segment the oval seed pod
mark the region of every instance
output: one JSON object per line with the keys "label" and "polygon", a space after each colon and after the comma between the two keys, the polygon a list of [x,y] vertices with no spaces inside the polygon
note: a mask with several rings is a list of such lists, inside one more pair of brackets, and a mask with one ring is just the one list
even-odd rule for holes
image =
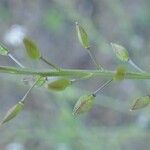
{"label": "oval seed pod", "polygon": [[91,110],[94,104],[94,102],[95,96],[93,95],[87,95],[80,97],[78,101],[76,103],[73,110],[73,115],[78,115],[82,113],[87,112]]}
{"label": "oval seed pod", "polygon": [[8,110],[8,111],[4,117],[4,118],[1,123],[2,124],[3,124],[9,121],[15,117],[16,117],[17,114],[21,112],[24,106],[24,103],[21,101],[18,102],[18,103]]}
{"label": "oval seed pod", "polygon": [[8,55],[9,51],[4,45],[0,44],[0,55],[7,56]]}
{"label": "oval seed pod", "polygon": [[130,61],[129,60],[129,56],[128,52],[123,46],[113,43],[111,43],[112,48],[118,59],[119,59],[124,62]]}
{"label": "oval seed pod", "polygon": [[30,58],[35,59],[40,59],[41,55],[41,53],[38,47],[35,42],[34,42],[30,39],[26,37],[23,39],[23,42],[27,53]]}
{"label": "oval seed pod", "polygon": [[83,27],[81,27],[78,23],[77,21],[76,24],[76,29],[78,37],[79,40],[82,46],[87,49],[90,48],[89,39],[87,34]]}
{"label": "oval seed pod", "polygon": [[113,79],[115,80],[119,80],[120,81],[124,79],[126,74],[126,70],[125,67],[121,66],[119,66],[116,71],[116,73]]}
{"label": "oval seed pod", "polygon": [[149,96],[144,96],[137,99],[136,100],[133,104],[130,110],[132,111],[133,110],[140,109],[145,107],[149,105],[150,103],[150,96],[148,95]]}
{"label": "oval seed pod", "polygon": [[69,85],[71,85],[72,82],[70,80],[63,78],[61,79],[59,79],[50,83],[47,85],[48,89],[57,91],[61,91],[66,89]]}

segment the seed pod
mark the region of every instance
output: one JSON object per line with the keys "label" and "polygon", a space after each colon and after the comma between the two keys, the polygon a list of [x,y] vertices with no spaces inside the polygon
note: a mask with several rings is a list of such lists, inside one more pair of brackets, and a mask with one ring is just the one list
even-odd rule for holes
{"label": "seed pod", "polygon": [[144,96],[142,97],[141,97],[137,99],[136,100],[133,104],[130,110],[132,111],[133,110],[140,109],[145,107],[149,105],[150,103],[150,96]]}
{"label": "seed pod", "polygon": [[8,55],[9,51],[4,45],[0,44],[0,55],[7,56]]}
{"label": "seed pod", "polygon": [[78,101],[76,103],[73,110],[73,115],[78,115],[82,113],[87,112],[91,110],[93,106],[95,97],[94,95],[86,95],[81,97],[80,97]]}
{"label": "seed pod", "polygon": [[26,37],[23,39],[23,42],[26,49],[26,51],[29,57],[33,59],[40,59],[41,55],[41,53],[38,47],[35,42],[30,39]]}
{"label": "seed pod", "polygon": [[125,78],[126,70],[123,66],[119,66],[116,71],[116,73],[114,77],[114,80],[120,80],[120,81],[124,79]]}
{"label": "seed pod", "polygon": [[130,61],[129,60],[129,56],[128,52],[123,46],[113,43],[111,43],[112,48],[118,59],[119,59],[124,62]]}
{"label": "seed pod", "polygon": [[77,21],[76,23],[76,29],[79,41],[83,47],[87,49],[90,48],[89,39],[87,34],[83,27],[81,27],[78,23]]}
{"label": "seed pod", "polygon": [[3,124],[9,121],[15,117],[17,116],[17,114],[21,112],[24,106],[24,103],[21,101],[18,102],[18,103],[8,110],[8,111],[4,117],[4,118],[1,123],[2,124]]}
{"label": "seed pod", "polygon": [[71,85],[72,82],[70,80],[62,78],[63,79],[59,79],[48,84],[48,89],[57,91],[61,91],[66,89],[69,85]]}

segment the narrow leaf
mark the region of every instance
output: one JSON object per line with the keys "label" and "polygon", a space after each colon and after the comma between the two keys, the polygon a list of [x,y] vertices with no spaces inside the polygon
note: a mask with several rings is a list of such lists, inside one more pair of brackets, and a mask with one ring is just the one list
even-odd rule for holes
{"label": "narrow leaf", "polygon": [[150,103],[150,96],[145,96],[141,97],[137,99],[136,100],[133,104],[131,108],[131,111],[134,110],[143,108],[149,105]]}
{"label": "narrow leaf", "polygon": [[48,89],[50,90],[61,91],[65,89],[70,85],[71,85],[72,82],[70,80],[63,78],[61,79],[59,79],[48,84]]}
{"label": "narrow leaf", "polygon": [[22,110],[24,106],[24,103],[21,101],[18,102],[18,103],[8,110],[8,111],[4,117],[4,118],[1,123],[2,124],[3,124],[9,121],[18,115]]}
{"label": "narrow leaf", "polygon": [[91,110],[94,104],[94,102],[95,96],[93,95],[85,95],[81,97],[80,97],[78,101],[76,103],[74,107],[73,112],[74,115],[78,115],[82,113],[87,112]]}
{"label": "narrow leaf", "polygon": [[38,47],[35,42],[28,38],[24,38],[23,41],[24,45],[26,49],[26,51],[29,57],[33,59],[40,59],[41,55],[41,53]]}
{"label": "narrow leaf", "polygon": [[126,74],[126,70],[123,66],[119,66],[116,71],[116,73],[114,77],[114,80],[123,80],[124,79]]}
{"label": "narrow leaf", "polygon": [[76,22],[76,29],[79,41],[83,47],[87,49],[90,48],[89,39],[87,34],[83,27],[78,24],[78,22]]}
{"label": "narrow leaf", "polygon": [[8,55],[9,51],[4,45],[0,44],[0,55],[7,56]]}
{"label": "narrow leaf", "polygon": [[119,59],[124,62],[127,62],[129,60],[129,56],[128,52],[123,46],[113,43],[111,43],[112,48],[118,59]]}

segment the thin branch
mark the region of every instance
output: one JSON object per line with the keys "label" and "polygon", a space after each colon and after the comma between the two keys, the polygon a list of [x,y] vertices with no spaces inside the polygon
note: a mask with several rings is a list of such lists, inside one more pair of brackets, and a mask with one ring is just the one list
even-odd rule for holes
{"label": "thin branch", "polygon": [[[38,75],[48,77],[52,76],[55,77],[67,77],[71,78],[78,77],[76,78],[81,77],[87,76],[91,74],[92,74],[91,78],[97,77],[102,78],[112,79],[115,75],[116,71],[102,70],[84,70],[68,69],[64,69],[60,71],[48,71],[50,70],[42,71],[30,69],[17,68],[4,66],[0,66],[0,72],[3,73],[15,74],[26,75]],[[146,72],[142,73],[136,72],[126,72],[125,80],[126,79],[145,79],[150,80],[150,73]]]}

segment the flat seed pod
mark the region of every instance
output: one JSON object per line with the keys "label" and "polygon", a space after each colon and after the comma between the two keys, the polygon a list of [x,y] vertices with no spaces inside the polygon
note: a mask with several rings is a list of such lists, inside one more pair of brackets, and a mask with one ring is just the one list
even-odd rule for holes
{"label": "flat seed pod", "polygon": [[130,61],[129,60],[129,56],[128,52],[123,46],[113,43],[111,43],[112,48],[118,59],[119,59],[124,62]]}
{"label": "flat seed pod", "polygon": [[125,67],[121,66],[119,66],[116,71],[116,73],[114,77],[114,80],[119,80],[120,81],[124,79],[126,74],[126,70]]}
{"label": "flat seed pod", "polygon": [[33,59],[40,59],[41,55],[41,53],[38,47],[35,42],[34,43],[31,39],[27,38],[24,38],[23,41],[24,45],[26,49],[26,51],[29,57]]}
{"label": "flat seed pod", "polygon": [[16,115],[20,113],[22,110],[24,106],[24,103],[21,101],[18,102],[18,103],[8,110],[8,111],[4,117],[4,118],[1,123],[2,124],[3,124],[9,121],[15,117],[16,117]]}
{"label": "flat seed pod", "polygon": [[7,56],[8,55],[9,51],[4,45],[0,44],[0,55]]}
{"label": "flat seed pod", "polygon": [[74,107],[73,112],[74,115],[78,115],[82,113],[87,112],[91,110],[93,106],[95,97],[92,95],[87,95],[80,97],[78,101],[76,103]]}
{"label": "flat seed pod", "polygon": [[133,104],[131,108],[131,111],[134,110],[143,108],[149,105],[150,103],[150,96],[145,96],[141,97],[137,99],[136,100]]}
{"label": "flat seed pod", "polygon": [[48,84],[47,86],[49,90],[61,91],[66,89],[69,85],[71,85],[72,82],[70,80],[62,78],[63,79],[59,79]]}
{"label": "flat seed pod", "polygon": [[87,49],[90,48],[89,39],[87,34],[83,27],[81,27],[78,23],[77,21],[76,23],[76,29],[79,41],[83,47]]}

